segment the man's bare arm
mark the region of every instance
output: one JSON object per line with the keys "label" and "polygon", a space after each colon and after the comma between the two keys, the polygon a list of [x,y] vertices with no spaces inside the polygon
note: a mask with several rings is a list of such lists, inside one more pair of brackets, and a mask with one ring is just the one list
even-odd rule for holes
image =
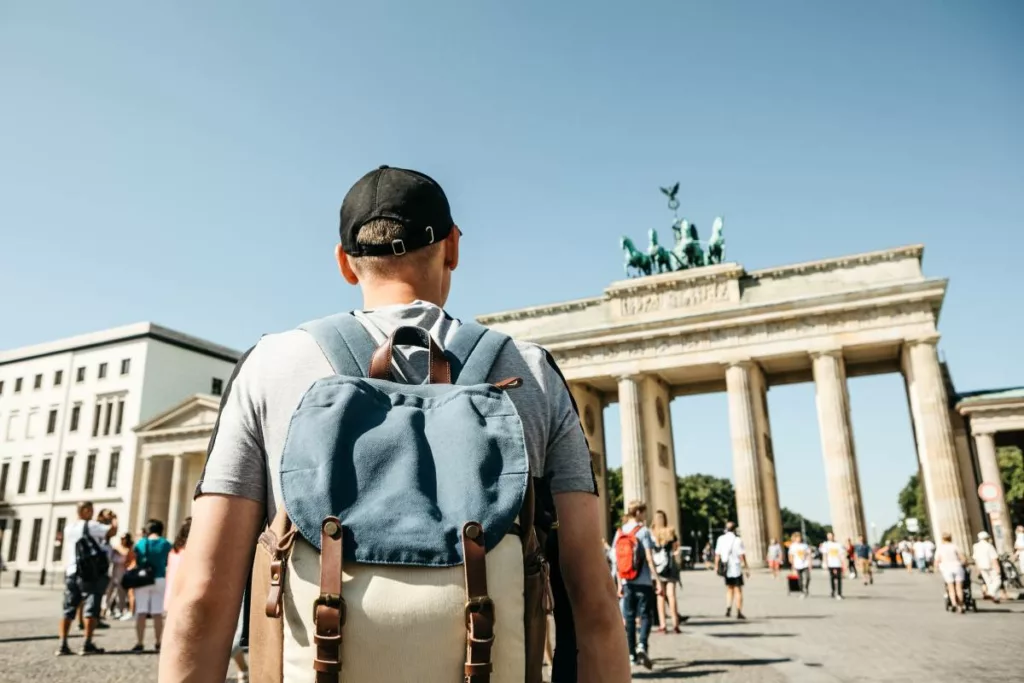
{"label": "man's bare arm", "polygon": [[655,589],[656,593],[660,594],[662,590],[662,580],[660,576],[657,572],[652,552],[649,548],[645,548],[645,556],[651,575],[653,585]]}
{"label": "man's bare arm", "polygon": [[163,683],[221,683],[225,680],[232,641],[263,515],[263,506],[255,501],[235,496],[209,494],[200,497],[193,503],[193,520],[186,553],[174,584],[174,609],[170,611],[159,665],[159,680]]}
{"label": "man's bare arm", "polygon": [[604,558],[599,530],[601,517],[599,499],[591,493],[571,492],[555,494],[554,498],[559,522],[558,536],[561,567],[574,616],[579,652],[578,668],[579,680],[591,683],[629,683],[631,676],[622,618],[613,591],[609,590],[608,569]]}

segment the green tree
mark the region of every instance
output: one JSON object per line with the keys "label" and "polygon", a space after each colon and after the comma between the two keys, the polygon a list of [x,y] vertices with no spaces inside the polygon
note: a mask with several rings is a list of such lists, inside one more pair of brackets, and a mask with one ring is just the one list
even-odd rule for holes
{"label": "green tree", "polygon": [[[904,518],[916,518],[919,523],[919,530],[916,534],[929,535],[929,525],[927,515],[926,502],[922,484],[918,474],[914,473],[909,479],[907,483],[899,493],[898,498],[898,505]],[[901,528],[898,524],[897,528]]]}
{"label": "green tree", "polygon": [[606,482],[608,502],[607,519],[608,530],[612,532],[617,528],[623,514],[624,506],[622,482],[622,473],[620,468],[612,468],[607,470],[607,477]]}
{"label": "green tree", "polygon": [[1006,446],[998,448],[997,455],[1005,497],[1011,518],[1011,526],[1024,524],[1024,454],[1018,446]]}
{"label": "green tree", "polygon": [[825,541],[827,532],[831,530],[831,526],[827,526],[813,520],[808,519],[799,514],[784,507],[781,510],[783,530],[784,535],[788,537],[793,533],[801,530],[801,519],[803,522],[803,528],[806,534],[805,542],[809,545],[815,546]]}
{"label": "green tree", "polygon": [[[709,525],[713,530],[712,537],[720,532],[728,520],[736,521],[735,491],[730,480],[703,474],[694,474],[678,478],[678,491],[683,537],[682,541],[686,545],[701,545],[708,540]],[[701,548],[694,548],[698,553]]]}

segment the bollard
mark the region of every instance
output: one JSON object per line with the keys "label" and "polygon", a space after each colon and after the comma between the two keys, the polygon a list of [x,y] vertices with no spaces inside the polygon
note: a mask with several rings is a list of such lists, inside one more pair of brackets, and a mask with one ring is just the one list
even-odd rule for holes
{"label": "bollard", "polygon": [[21,570],[15,570],[14,581],[12,586],[16,588],[20,585]]}
{"label": "bollard", "polygon": [[41,586],[45,586],[46,574],[46,570],[44,567],[41,571],[40,575],[39,584]]}

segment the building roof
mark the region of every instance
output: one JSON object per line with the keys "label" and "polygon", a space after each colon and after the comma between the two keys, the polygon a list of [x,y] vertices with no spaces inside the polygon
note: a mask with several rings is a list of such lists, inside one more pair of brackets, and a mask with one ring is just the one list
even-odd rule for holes
{"label": "building roof", "polygon": [[198,353],[229,362],[236,362],[242,355],[240,351],[149,322],[142,322],[133,324],[18,348],[0,352],[0,365],[4,365],[68,352],[79,351],[144,339],[153,339]]}
{"label": "building roof", "polygon": [[984,390],[959,393],[957,396],[958,405],[970,405],[996,402],[1024,400],[1024,387],[1013,387],[993,390]]}

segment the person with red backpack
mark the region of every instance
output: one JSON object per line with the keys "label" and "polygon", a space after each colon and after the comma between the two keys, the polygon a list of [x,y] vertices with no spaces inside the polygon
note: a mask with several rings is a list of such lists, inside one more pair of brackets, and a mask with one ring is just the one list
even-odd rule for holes
{"label": "person with red backpack", "polygon": [[[631,501],[628,506],[624,524],[618,531],[612,544],[619,590],[618,595],[622,599],[626,634],[631,663],[636,663],[650,670],[652,665],[648,652],[648,641],[656,595],[662,595],[662,580],[656,571],[653,556],[655,544],[650,531],[645,524],[647,505],[641,501]],[[639,616],[640,623],[639,643],[637,642],[636,621]]]}

